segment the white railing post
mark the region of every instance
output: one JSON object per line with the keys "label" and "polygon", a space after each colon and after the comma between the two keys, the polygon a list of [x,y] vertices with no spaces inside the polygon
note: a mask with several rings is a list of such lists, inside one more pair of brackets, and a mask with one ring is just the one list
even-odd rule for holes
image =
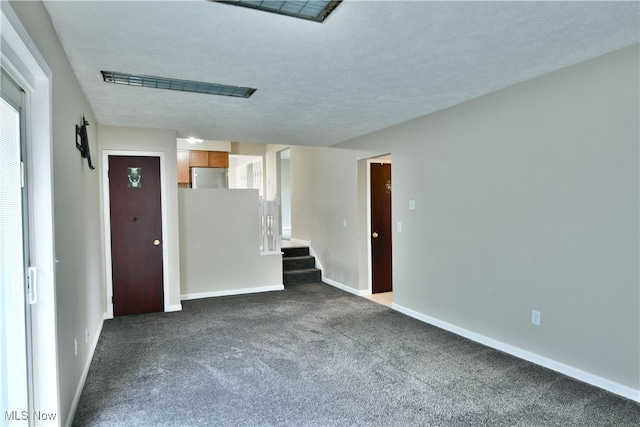
{"label": "white railing post", "polygon": [[265,234],[264,231],[264,213],[265,201],[261,198],[263,197],[259,197],[259,236],[260,248],[260,252],[264,251],[265,244],[264,239]]}
{"label": "white railing post", "polygon": [[279,211],[280,203],[280,199],[276,194],[276,198],[273,201],[273,236],[272,234],[273,251],[280,251],[281,249],[280,233],[281,229],[280,224],[280,216]]}
{"label": "white railing post", "polygon": [[281,248],[279,234],[279,216],[278,212],[280,201],[278,197],[274,200],[265,200],[261,198],[259,200],[260,240],[260,248],[261,252],[268,252],[279,251]]}

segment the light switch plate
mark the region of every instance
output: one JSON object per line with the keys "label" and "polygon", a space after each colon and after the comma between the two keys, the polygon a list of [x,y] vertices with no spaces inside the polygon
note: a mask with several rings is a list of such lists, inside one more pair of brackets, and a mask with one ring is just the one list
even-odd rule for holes
{"label": "light switch plate", "polygon": [[411,199],[409,201],[409,210],[412,211],[416,210],[416,207],[415,200]]}
{"label": "light switch plate", "polygon": [[531,323],[535,325],[540,326],[541,314],[540,312],[536,310],[532,310],[531,315]]}

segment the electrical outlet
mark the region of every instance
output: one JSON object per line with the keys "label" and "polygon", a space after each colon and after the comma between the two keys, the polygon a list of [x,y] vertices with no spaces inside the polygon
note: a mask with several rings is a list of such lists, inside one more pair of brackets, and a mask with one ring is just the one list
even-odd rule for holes
{"label": "electrical outlet", "polygon": [[535,325],[540,326],[541,317],[541,313],[539,312],[540,311],[532,310],[531,315],[531,323]]}
{"label": "electrical outlet", "polygon": [[74,340],[74,348],[75,356],[77,356],[78,352],[78,346],[77,337],[75,337]]}

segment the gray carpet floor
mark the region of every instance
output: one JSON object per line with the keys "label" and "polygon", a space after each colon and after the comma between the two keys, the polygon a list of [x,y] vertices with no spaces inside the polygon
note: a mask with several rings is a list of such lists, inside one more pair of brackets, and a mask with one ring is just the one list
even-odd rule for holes
{"label": "gray carpet floor", "polygon": [[640,426],[640,404],[472,342],[423,323],[364,298],[354,296],[325,284],[292,285],[280,292],[184,301],[182,311],[123,317],[105,321],[74,419],[73,426],[503,426]]}

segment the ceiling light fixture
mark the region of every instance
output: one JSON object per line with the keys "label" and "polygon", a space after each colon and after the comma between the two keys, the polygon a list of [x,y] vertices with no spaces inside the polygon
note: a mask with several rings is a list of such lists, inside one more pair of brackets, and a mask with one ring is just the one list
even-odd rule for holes
{"label": "ceiling light fixture", "polygon": [[222,0],[212,0],[220,3],[229,4],[279,14],[317,22],[323,22],[341,2],[341,0],[326,1],[314,0],[294,0],[276,1]]}
{"label": "ceiling light fixture", "polygon": [[196,138],[190,137],[185,140],[190,144],[199,144],[203,142],[203,139]]}
{"label": "ceiling light fixture", "polygon": [[245,98],[248,98],[257,90],[253,88],[232,86],[219,84],[166,78],[131,74],[108,71],[101,71],[104,81],[108,83],[122,84],[128,85],[180,91]]}

